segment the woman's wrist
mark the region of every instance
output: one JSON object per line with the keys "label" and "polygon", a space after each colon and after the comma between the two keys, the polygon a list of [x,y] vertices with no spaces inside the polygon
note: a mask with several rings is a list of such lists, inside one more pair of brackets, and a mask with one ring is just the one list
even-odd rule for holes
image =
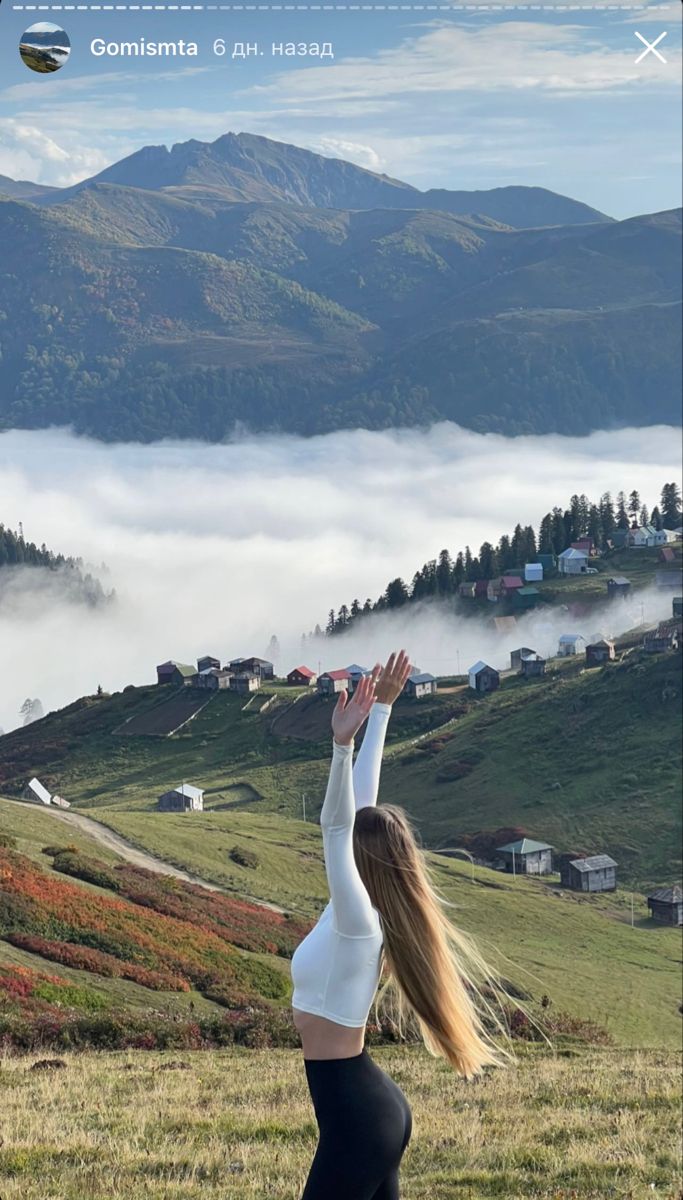
{"label": "woman's wrist", "polygon": [[333,738],[333,746],[341,749],[345,749],[352,748],[354,744],[354,736],[347,740],[346,739],[340,740],[335,736]]}

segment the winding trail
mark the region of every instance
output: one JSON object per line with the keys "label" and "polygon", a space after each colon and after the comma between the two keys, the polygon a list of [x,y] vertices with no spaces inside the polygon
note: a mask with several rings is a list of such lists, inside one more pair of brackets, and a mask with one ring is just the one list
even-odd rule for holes
{"label": "winding trail", "polygon": [[[231,895],[282,914],[286,910],[274,904],[250,896],[230,892],[222,887],[172,865],[140,849],[98,821],[73,810],[66,811],[50,806],[46,806],[42,811],[49,812],[55,817],[63,822],[79,829],[131,864],[159,874],[171,876],[186,882],[201,886],[211,891]],[[26,807],[35,808],[34,804],[27,804]]]}

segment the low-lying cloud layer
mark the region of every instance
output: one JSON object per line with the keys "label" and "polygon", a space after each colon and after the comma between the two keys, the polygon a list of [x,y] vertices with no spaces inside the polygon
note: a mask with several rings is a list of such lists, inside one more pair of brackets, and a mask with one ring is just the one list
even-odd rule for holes
{"label": "low-lying cloud layer", "polygon": [[[679,432],[663,427],[595,434],[586,439],[516,438],[474,434],[448,423],[427,431],[343,432],[310,440],[265,436],[214,446],[186,443],[105,446],[59,431],[0,434],[0,522],[16,530],[21,521],[27,538],[95,565],[106,562],[105,589],[116,588],[117,602],[96,610],[62,601],[56,591],[34,587],[30,570],[12,586],[11,604],[0,604],[0,727],[14,728],[25,696],[40,697],[47,712],[101,686],[108,690],[155,680],[155,664],[169,658],[192,662],[199,655],[263,655],[273,633],[281,643],[280,671],[301,662],[300,636],[345,601],[377,597],[397,574],[410,581],[415,570],[446,546],[453,553],[510,532],[517,521],[537,526],[543,514],[578,491],[596,499],[604,490],[637,489],[650,507],[657,502],[662,482],[680,478]],[[397,642],[405,645],[420,668],[442,674],[464,669],[481,656],[504,667],[511,645],[482,622],[459,622],[412,609],[375,621],[362,632],[306,650],[312,666],[326,669],[381,657]],[[542,652],[552,650],[561,623],[590,636],[599,628],[616,633],[641,620],[641,598],[588,624],[558,616],[525,618],[514,637]],[[668,601],[655,594],[644,599],[646,619],[665,615]]]}

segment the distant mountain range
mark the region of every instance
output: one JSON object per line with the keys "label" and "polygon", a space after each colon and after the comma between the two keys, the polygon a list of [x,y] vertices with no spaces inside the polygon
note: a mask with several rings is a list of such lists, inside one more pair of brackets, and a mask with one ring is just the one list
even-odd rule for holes
{"label": "distant mountain range", "polygon": [[680,421],[681,215],[677,210],[617,222],[572,199],[542,189],[513,187],[484,192],[420,191],[396,180],[261,137],[229,134],[208,145],[194,140],[171,148],[148,146],[73,189],[45,189],[0,178],[0,245],[4,246],[0,291],[0,344],[5,382],[0,398],[0,427],[40,427],[61,423],[105,439],[148,440],[164,436],[225,438],[238,426],[309,434],[344,427],[380,428],[450,419],[481,431],[582,433],[600,427]]}

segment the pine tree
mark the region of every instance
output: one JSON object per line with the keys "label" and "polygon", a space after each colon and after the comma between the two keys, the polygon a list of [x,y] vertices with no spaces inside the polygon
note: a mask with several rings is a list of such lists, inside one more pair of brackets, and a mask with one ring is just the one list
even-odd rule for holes
{"label": "pine tree", "polygon": [[648,510],[646,505],[643,505],[640,511],[639,520],[641,526],[646,526],[650,524],[650,518]]}
{"label": "pine tree", "polygon": [[460,583],[464,581],[465,575],[464,557],[461,550],[457,555],[453,569],[453,580],[455,588],[459,587]]}
{"label": "pine tree", "polygon": [[336,621],[336,616],[335,612],[332,608],[329,613],[326,628],[326,635],[330,635],[334,633],[335,629]]}
{"label": "pine tree", "polygon": [[623,490],[617,494],[617,529],[628,529],[630,525],[626,504],[626,497]]}
{"label": "pine tree", "polygon": [[600,499],[601,539],[601,543],[604,547],[608,540],[612,538],[616,528],[616,522],[612,498],[610,493],[606,491]]}
{"label": "pine tree", "polygon": [[357,598],[352,601],[350,613],[353,620],[357,619],[361,614],[361,609],[359,600]]}
{"label": "pine tree", "polygon": [[658,506],[655,506],[652,511],[650,518],[650,522],[655,529],[659,531],[663,528],[662,517],[661,512]]}
{"label": "pine tree", "polygon": [[553,538],[553,522],[551,513],[547,513],[542,519],[539,529],[538,549],[540,554],[552,554],[554,551]]}
{"label": "pine tree", "polygon": [[641,500],[637,490],[634,490],[629,494],[628,509],[629,514],[634,522],[637,521],[641,506]]}
{"label": "pine tree", "polygon": [[384,598],[387,608],[394,608],[402,606],[408,601],[409,597],[408,590],[403,580],[399,577],[390,582],[386,590]]}
{"label": "pine tree", "polygon": [[480,548],[479,555],[479,562],[483,579],[489,580],[497,576],[498,570],[496,554],[494,547],[488,542],[484,542]]}
{"label": "pine tree", "polygon": [[661,495],[661,509],[663,528],[668,529],[675,529],[680,527],[682,522],[681,501],[681,494],[678,486],[675,482],[664,484]]}
{"label": "pine tree", "polygon": [[453,588],[453,581],[452,577],[453,565],[449,551],[445,549],[440,553],[435,573],[436,591],[438,595],[451,595]]}

